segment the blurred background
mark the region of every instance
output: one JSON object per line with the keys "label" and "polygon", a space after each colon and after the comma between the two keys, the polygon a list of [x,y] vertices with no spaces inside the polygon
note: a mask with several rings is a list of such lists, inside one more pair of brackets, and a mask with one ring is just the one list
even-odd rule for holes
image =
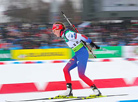
{"label": "blurred background", "polygon": [[[36,102],[35,99],[40,98],[51,97],[59,95],[66,89],[65,80],[63,70],[65,64],[67,64],[69,59],[74,56],[73,50],[69,48],[66,44],[63,39],[55,37],[52,31],[52,26],[54,22],[59,21],[63,22],[67,27],[67,28],[72,29],[66,20],[61,13],[62,10],[72,23],[78,29],[79,33],[83,34],[89,37],[94,42],[102,48],[107,50],[98,49],[93,49],[93,53],[98,57],[96,59],[92,58],[91,53],[89,57],[86,74],[100,89],[103,95],[117,95],[116,97],[103,99],[92,99],[84,101],[91,102],[138,102],[138,33],[138,0],[0,0],[0,102],[4,102],[2,100],[7,100],[6,102],[20,102],[16,100],[25,100],[32,99],[32,102]],[[78,89],[74,91],[73,90],[74,96],[87,96],[92,94],[88,86],[80,80],[76,67],[71,73],[73,86],[73,89]],[[52,102],[52,100],[37,100],[40,102]],[[81,100],[74,101],[80,102]],[[62,102],[65,100],[61,100]]]}
{"label": "blurred background", "polygon": [[[55,21],[59,21],[63,22],[67,27],[71,29],[67,22],[62,15],[61,12],[62,10],[66,15],[77,28],[80,33],[84,34],[92,39],[96,43],[100,46],[109,49],[114,49],[110,52],[98,51],[94,53],[98,55],[102,53],[102,58],[109,56],[104,54],[108,53],[112,54],[110,57],[123,57],[124,56],[129,57],[138,56],[138,0],[0,0],[0,60],[8,59],[17,59],[11,57],[15,54],[10,51],[26,49],[38,49],[61,48],[68,48],[63,39],[57,38],[53,35],[51,29],[52,25]],[[113,56],[114,50],[116,50],[117,54]],[[130,56],[129,52],[133,52]],[[129,50],[131,46],[131,51]],[[17,57],[20,55],[16,56]]]}

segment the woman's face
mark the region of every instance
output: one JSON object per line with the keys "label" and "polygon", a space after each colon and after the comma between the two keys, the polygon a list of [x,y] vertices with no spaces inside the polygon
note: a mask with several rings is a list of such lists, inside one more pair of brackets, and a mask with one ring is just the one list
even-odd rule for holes
{"label": "woman's face", "polygon": [[60,37],[60,33],[61,29],[58,30],[54,29],[53,31],[54,35],[57,35],[55,36]]}

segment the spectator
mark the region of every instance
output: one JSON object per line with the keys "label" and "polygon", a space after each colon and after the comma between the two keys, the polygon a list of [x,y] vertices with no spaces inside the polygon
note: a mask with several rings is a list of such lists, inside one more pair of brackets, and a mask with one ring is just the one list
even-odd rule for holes
{"label": "spectator", "polygon": [[[0,44],[3,45],[8,44],[8,47],[6,48],[12,49],[16,48],[17,49],[22,49],[20,48],[27,49],[41,48],[58,47],[66,47],[66,46],[62,39],[54,40],[58,38],[51,36],[52,34],[51,29],[51,25],[41,24],[22,23],[8,23],[6,24],[0,24]],[[133,45],[138,45],[138,28],[136,25],[130,24],[116,23],[98,23],[96,24],[90,24],[90,25],[83,28],[79,28],[78,30],[79,30],[84,34],[91,38],[102,46],[118,46]],[[60,44],[58,43],[57,42],[60,42]],[[56,45],[55,43],[56,42]]]}

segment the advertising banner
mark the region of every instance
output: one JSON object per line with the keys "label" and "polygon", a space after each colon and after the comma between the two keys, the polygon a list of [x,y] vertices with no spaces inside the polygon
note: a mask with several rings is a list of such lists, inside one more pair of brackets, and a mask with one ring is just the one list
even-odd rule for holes
{"label": "advertising banner", "polygon": [[[122,47],[120,46],[110,46],[106,47],[102,47],[104,50],[99,49],[101,50],[95,50],[93,51],[97,58],[107,58],[118,57],[122,57]],[[91,58],[92,58],[91,54],[90,57]]]}
{"label": "advertising banner", "polygon": [[138,46],[124,46],[123,49],[123,57],[138,57]]}
{"label": "advertising banner", "polygon": [[70,49],[66,48],[55,48],[53,49],[30,49],[16,50],[12,50],[12,59],[19,60],[47,60],[62,59],[69,59],[71,57],[71,53]]}
{"label": "advertising banner", "polygon": [[0,61],[6,61],[11,60],[11,57],[10,50],[0,50]]}

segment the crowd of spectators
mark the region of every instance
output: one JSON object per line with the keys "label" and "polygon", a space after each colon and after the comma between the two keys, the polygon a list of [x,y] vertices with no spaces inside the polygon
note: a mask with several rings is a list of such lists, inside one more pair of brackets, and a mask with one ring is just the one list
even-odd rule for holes
{"label": "crowd of spectators", "polygon": [[87,34],[88,34],[88,36],[92,38],[94,41],[98,43],[102,46],[128,46],[133,45],[131,46],[138,45],[138,23],[134,22],[136,23],[128,23],[122,22],[120,23],[107,23],[91,24],[91,25],[87,27],[82,30],[82,33]]}
{"label": "crowd of spectators", "polygon": [[50,25],[42,24],[27,24],[29,23],[23,24],[19,24],[15,23],[13,24],[1,24],[0,27],[0,49],[28,49],[43,48],[47,48],[56,46],[54,44],[55,41],[54,36],[53,34],[52,36],[51,27]]}
{"label": "crowd of spectators", "polygon": [[[63,40],[59,38],[56,38],[52,33],[51,29],[52,25],[44,24],[40,24],[18,23],[12,23],[8,24],[0,24],[0,49],[39,49],[39,48],[43,49],[48,48],[63,47],[67,47]],[[87,26],[82,28],[78,28],[79,32],[86,35],[92,39],[93,41],[97,43],[101,46],[117,46],[134,45],[138,45],[138,25],[136,22],[135,24],[131,23],[127,24],[123,23],[100,23],[96,24],[90,23],[91,24]]]}

